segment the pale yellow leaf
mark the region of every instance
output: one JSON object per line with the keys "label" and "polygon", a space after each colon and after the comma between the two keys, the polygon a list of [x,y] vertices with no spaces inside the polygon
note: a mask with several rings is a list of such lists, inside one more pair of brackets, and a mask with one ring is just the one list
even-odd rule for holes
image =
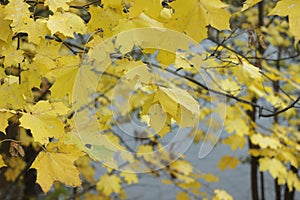
{"label": "pale yellow leaf", "polygon": [[85,34],[86,32],[86,26],[84,22],[78,15],[68,12],[61,13],[56,11],[54,15],[49,17],[49,19],[47,23],[47,25],[52,34],[59,32],[66,36],[73,37],[74,32],[79,33]]}
{"label": "pale yellow leaf", "polygon": [[46,146],[47,151],[43,151],[39,153],[39,154],[33,163],[31,167],[37,169],[37,181],[45,193],[49,191],[54,181],[59,181],[69,186],[75,187],[81,185],[81,181],[79,177],[79,172],[74,165],[75,160],[84,154],[73,145],[68,145],[61,143],[53,144],[55,143],[50,143]]}
{"label": "pale yellow leaf", "polygon": [[57,10],[57,9],[62,8],[63,10],[67,10],[69,9],[69,5],[67,3],[71,2],[71,0],[45,0],[45,5],[49,6],[49,9],[54,12],[58,11]]}
{"label": "pale yellow leaf", "polygon": [[270,15],[288,16],[289,18],[289,22],[290,30],[295,37],[296,40],[294,41],[296,42],[300,40],[300,11],[299,13],[300,7],[300,2],[297,0],[281,0],[283,1],[278,1],[275,7],[269,14]]}

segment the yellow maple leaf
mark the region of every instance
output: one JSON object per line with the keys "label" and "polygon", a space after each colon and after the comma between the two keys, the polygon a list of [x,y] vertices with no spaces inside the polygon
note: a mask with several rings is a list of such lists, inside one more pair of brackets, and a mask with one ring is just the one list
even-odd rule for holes
{"label": "yellow maple leaf", "polygon": [[37,104],[28,108],[28,111],[32,111],[29,113],[23,113],[23,114],[20,120],[21,126],[27,129],[31,129],[31,132],[35,141],[46,145],[49,141],[49,137],[53,137],[58,139],[64,132],[64,125],[58,117],[61,115],[66,115],[69,110],[63,103],[59,102],[50,103],[47,101],[39,101]]}
{"label": "yellow maple leaf", "polygon": [[[187,33],[191,37],[197,41],[201,41],[203,39],[207,37],[207,33],[206,26],[210,25],[220,30],[230,29],[229,24],[230,14],[224,9],[227,5],[218,0],[200,0],[202,1],[194,0],[189,0],[187,1],[175,1],[170,4],[173,9],[175,10],[171,20],[167,21],[165,25],[169,28],[177,30],[181,32],[183,31]],[[222,15],[222,18],[218,17]],[[188,18],[185,16],[189,16]]]}
{"label": "yellow maple leaf", "polygon": [[8,38],[12,35],[12,31],[10,27],[11,22],[10,20],[6,20],[4,19],[5,15],[4,11],[4,7],[0,7],[0,28],[1,26],[0,33],[0,40],[5,41],[3,42],[8,42]]}
{"label": "yellow maple leaf", "polygon": [[218,182],[219,180],[220,179],[216,176],[212,174],[205,174],[203,178],[208,182]]}
{"label": "yellow maple leaf", "polygon": [[251,7],[252,7],[258,3],[262,1],[263,0],[247,0],[243,3],[243,7],[241,11],[244,11]]}
{"label": "yellow maple leaf", "polygon": [[108,196],[112,194],[113,192],[118,193],[121,191],[121,182],[122,182],[120,178],[116,175],[115,174],[111,175],[105,174],[99,180],[97,184],[97,188],[98,190],[103,192],[104,194]]}
{"label": "yellow maple leaf", "polygon": [[69,9],[69,5],[67,3],[71,2],[71,0],[45,0],[45,3],[44,4],[48,6],[49,6],[49,9],[53,12],[55,12],[60,8],[64,9],[62,10],[67,10]]}
{"label": "yellow maple leaf", "polygon": [[278,149],[281,145],[278,139],[274,138],[273,138],[270,136],[262,136],[262,135],[257,133],[257,134],[252,135],[250,138],[253,144],[257,144],[262,148],[270,147],[270,148],[274,149]]}
{"label": "yellow maple leaf", "polygon": [[178,160],[170,164],[170,169],[180,173],[184,175],[190,175],[188,174],[192,173],[193,169],[192,165],[188,162],[184,160]]}
{"label": "yellow maple leaf", "polygon": [[291,33],[295,36],[295,42],[299,41],[300,39],[300,11],[299,13],[300,7],[300,2],[297,0],[286,0],[282,1],[278,1],[275,7],[276,8],[273,8],[269,14],[270,15],[288,16],[289,18],[289,24]]}
{"label": "yellow maple leaf", "polygon": [[8,118],[9,118],[14,114],[7,112],[1,112],[0,110],[0,131],[4,133],[5,135],[5,130],[8,125]]}
{"label": "yellow maple leaf", "polygon": [[74,162],[81,156],[84,154],[73,145],[68,145],[61,143],[49,143],[46,148],[47,151],[43,151],[39,153],[39,154],[33,163],[32,167],[38,170],[37,177],[37,183],[39,183],[42,189],[45,193],[49,191],[54,181],[59,181],[69,186],[73,186],[73,187],[81,185],[81,181],[79,177],[79,173],[78,169],[74,166]]}
{"label": "yellow maple leaf", "polygon": [[4,166],[6,166],[6,165],[2,157],[2,155],[0,155],[0,168]]}
{"label": "yellow maple leaf", "polygon": [[214,190],[215,195],[213,196],[212,200],[233,200],[232,196],[225,191],[223,190],[215,189],[217,190]]}
{"label": "yellow maple leaf", "polygon": [[7,19],[12,20],[11,26],[14,33],[20,32],[20,29],[26,22],[30,17],[29,5],[25,2],[22,0],[11,0],[4,8],[5,18],[3,19]]}
{"label": "yellow maple leaf", "polygon": [[124,177],[125,181],[129,184],[138,183],[138,178],[136,174],[137,173],[133,173],[121,172],[120,175],[122,177]]}
{"label": "yellow maple leaf", "polygon": [[26,104],[25,97],[24,99],[23,92],[23,86],[18,84],[17,82],[12,84],[5,82],[4,84],[0,85],[0,108],[4,108],[19,109],[24,108],[24,107]]}
{"label": "yellow maple leaf", "polygon": [[181,191],[177,193],[176,200],[189,200],[190,199],[188,194],[185,192],[181,192]]}
{"label": "yellow maple leaf", "polygon": [[191,127],[195,125],[198,121],[197,122],[199,115],[200,111],[199,110],[199,105],[197,101],[186,91],[177,87],[173,86],[171,88],[159,87],[159,89],[156,93],[154,97],[154,101],[153,102],[159,101],[160,105],[161,105],[165,112],[169,113],[176,121],[180,126],[185,127]]}
{"label": "yellow maple leaf", "polygon": [[65,36],[73,37],[74,32],[78,33],[82,33],[82,34],[86,33],[86,26],[84,22],[78,15],[68,12],[60,13],[62,12],[54,12],[56,13],[52,16],[50,16],[48,21],[47,24],[48,27],[51,32],[51,34],[54,34],[58,32],[62,33]]}
{"label": "yellow maple leaf", "polygon": [[285,176],[287,173],[287,171],[284,165],[279,160],[275,158],[271,158],[265,157],[266,158],[261,158],[259,159],[260,167],[260,171],[266,171],[268,170],[271,174],[273,178],[276,178],[280,176],[281,175]]}
{"label": "yellow maple leaf", "polygon": [[28,33],[28,41],[33,43],[39,45],[42,39],[44,39],[45,35],[50,33],[49,29],[47,27],[47,21],[43,19],[39,19],[33,20],[35,19],[28,18],[25,22],[20,28],[20,31]]}
{"label": "yellow maple leaf", "polygon": [[232,150],[232,151],[236,151],[238,148],[243,149],[244,149],[244,147],[246,143],[246,138],[244,136],[237,134],[233,135],[231,135],[224,139],[222,142],[224,144],[230,145],[230,146]]}
{"label": "yellow maple leaf", "polygon": [[91,160],[88,156],[82,156],[84,157],[80,157],[77,161],[76,159],[76,166],[78,170],[79,170],[82,175],[87,181],[94,182],[94,178],[95,170],[90,164]]}
{"label": "yellow maple leaf", "polygon": [[68,95],[71,97],[73,93],[73,90],[74,82],[76,79],[79,68],[78,66],[64,66],[64,67],[56,69],[53,70],[46,74],[45,76],[51,80],[51,79],[55,78],[55,81],[53,85],[50,90],[51,90],[51,97],[54,98],[58,98],[60,99]]}
{"label": "yellow maple leaf", "polygon": [[228,167],[232,169],[235,169],[240,162],[236,157],[233,157],[231,156],[226,155],[222,157],[220,161],[219,160],[217,167],[218,165],[218,168],[222,170],[222,171],[226,169]]}

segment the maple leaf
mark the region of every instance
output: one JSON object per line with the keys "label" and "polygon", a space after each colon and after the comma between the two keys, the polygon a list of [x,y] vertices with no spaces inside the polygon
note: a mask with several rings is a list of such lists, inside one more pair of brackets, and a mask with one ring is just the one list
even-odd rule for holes
{"label": "maple leaf", "polygon": [[273,149],[277,149],[281,146],[279,141],[277,140],[279,139],[273,138],[270,136],[263,136],[260,134],[255,134],[250,137],[250,138],[253,144],[258,144],[260,147],[264,149],[264,148],[269,147]]}
{"label": "maple leaf", "polygon": [[229,194],[224,190],[221,190],[218,189],[214,190],[215,195],[213,196],[212,200],[233,200],[232,196]]}
{"label": "maple leaf", "polygon": [[64,144],[60,142],[61,143],[49,143],[46,148],[46,151],[39,152],[39,154],[33,163],[31,168],[34,168],[38,170],[37,177],[37,182],[45,193],[49,191],[54,181],[59,181],[66,184],[68,186],[73,186],[73,187],[81,185],[81,181],[79,177],[79,173],[78,169],[74,165],[74,163],[79,157],[85,155],[73,145]]}
{"label": "maple leaf", "polygon": [[6,166],[6,165],[1,155],[0,156],[0,168],[4,166]]}
{"label": "maple leaf", "polygon": [[263,0],[247,0],[243,3],[243,7],[241,11],[244,11],[251,7],[252,7],[258,3],[262,1]]}
{"label": "maple leaf", "polygon": [[46,74],[46,77],[55,77],[55,82],[51,88],[52,96],[54,98],[62,98],[66,95],[72,96],[73,88],[73,84],[74,82],[79,68],[77,66],[75,67],[69,67],[53,70]]}
{"label": "maple leaf", "polygon": [[1,26],[0,33],[0,40],[5,41],[3,42],[8,42],[8,40],[12,34],[12,31],[10,27],[11,21],[12,20],[5,20],[4,17],[5,19],[4,10],[5,12],[4,7],[0,7],[0,28]]}
{"label": "maple leaf", "polygon": [[232,150],[232,151],[236,151],[238,148],[243,149],[244,149],[244,147],[246,143],[246,138],[244,136],[237,134],[235,135],[231,135],[223,140],[222,143],[229,145],[230,145],[230,146]]}
{"label": "maple leaf", "polygon": [[176,120],[179,125],[183,127],[188,126],[194,126],[198,121],[197,122],[199,115],[199,105],[195,99],[186,91],[181,89],[174,86],[171,88],[159,87],[159,89],[155,94],[153,102],[154,102],[158,101],[164,110],[164,111],[168,113]]}
{"label": "maple leaf", "polygon": [[235,169],[240,162],[236,157],[234,157],[226,155],[225,157],[224,155],[218,163],[218,168],[222,170],[222,171],[226,169],[228,167],[232,169]]}
{"label": "maple leaf", "polygon": [[29,5],[22,0],[13,0],[9,1],[8,5],[4,7],[5,18],[3,19],[7,19],[12,20],[12,23],[9,25],[11,26],[14,33],[20,32],[20,29],[26,22],[30,17]]}
{"label": "maple leaf", "polygon": [[275,158],[271,158],[265,157],[266,158],[261,158],[259,159],[260,167],[260,171],[266,171],[268,170],[271,174],[273,178],[276,178],[280,176],[281,175],[285,176],[287,173],[287,171],[285,167],[279,160]]}
{"label": "maple leaf", "polygon": [[8,125],[8,118],[9,118],[14,114],[7,112],[1,112],[0,110],[0,131],[4,133],[5,133],[5,130]]}
{"label": "maple leaf", "polygon": [[286,0],[282,1],[278,1],[275,7],[270,11],[269,15],[275,15],[284,16],[288,16],[289,18],[289,24],[291,33],[295,36],[295,42],[299,41],[300,39],[300,11],[299,13],[300,7],[300,2],[297,0]]}
{"label": "maple leaf", "polygon": [[121,182],[122,182],[120,178],[116,175],[115,174],[111,175],[105,174],[99,180],[97,184],[97,188],[98,190],[103,192],[104,194],[108,196],[112,194],[113,192],[118,193],[121,191]]}
{"label": "maple leaf", "polygon": [[63,34],[65,36],[73,37],[74,32],[78,33],[82,33],[82,34],[86,33],[86,26],[84,22],[78,15],[68,12],[61,13],[59,12],[54,12],[56,13],[52,16],[50,16],[48,21],[47,24],[48,27],[51,32],[51,34],[54,34],[58,32]]}
{"label": "maple leaf", "polygon": [[67,3],[71,2],[73,0],[45,0],[45,5],[49,6],[49,8],[52,12],[56,12],[59,8],[63,8],[62,9],[67,11],[69,9],[69,5]]}
{"label": "maple leaf", "polygon": [[120,174],[121,177],[124,177],[125,181],[129,184],[138,183],[138,179],[136,173],[132,173],[122,172]]}
{"label": "maple leaf", "polygon": [[66,115],[69,110],[62,102],[56,103],[50,103],[47,101],[39,101],[36,105],[30,106],[28,111],[32,111],[29,113],[23,113],[23,114],[20,120],[21,126],[27,129],[31,129],[31,132],[35,141],[39,142],[42,144],[47,144],[49,141],[49,137],[53,137],[57,139],[64,133],[64,125],[58,117],[61,115]]}
{"label": "maple leaf", "polygon": [[176,200],[189,200],[190,199],[188,194],[185,192],[181,192],[181,191],[177,193]]}
{"label": "maple leaf", "polygon": [[[191,37],[197,41],[201,41],[203,39],[207,37],[207,33],[206,26],[210,25],[220,30],[230,29],[229,24],[230,14],[224,9],[227,5],[218,0],[200,0],[202,1],[194,0],[189,0],[187,1],[175,1],[170,4],[175,11],[171,19],[165,23],[166,27],[180,31],[184,31]],[[190,16],[187,18],[183,16]],[[222,18],[218,17],[222,15]]]}
{"label": "maple leaf", "polygon": [[178,160],[170,164],[170,169],[185,175],[189,175],[193,170],[193,168],[190,163],[184,160]]}

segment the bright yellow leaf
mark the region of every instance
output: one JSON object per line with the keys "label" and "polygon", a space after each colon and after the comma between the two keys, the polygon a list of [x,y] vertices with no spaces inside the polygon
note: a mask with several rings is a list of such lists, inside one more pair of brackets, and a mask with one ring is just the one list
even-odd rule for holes
{"label": "bright yellow leaf", "polygon": [[5,20],[4,17],[5,17],[4,12],[4,7],[0,7],[0,28],[1,26],[0,33],[0,40],[5,41],[3,42],[8,42],[8,38],[12,35],[12,31],[10,27],[10,25],[11,21],[9,20]]}
{"label": "bright yellow leaf", "polygon": [[14,33],[20,32],[20,29],[26,22],[30,17],[29,6],[25,1],[21,0],[11,0],[4,8],[5,18],[3,19],[7,19],[12,20],[11,26]]}
{"label": "bright yellow leaf", "polygon": [[66,36],[73,37],[74,37],[74,32],[79,33],[85,34],[86,32],[86,26],[84,22],[78,15],[68,12],[61,13],[59,12],[54,12],[56,13],[52,16],[50,16],[48,21],[47,24],[48,27],[51,32],[51,34],[54,34],[59,32]]}
{"label": "bright yellow leaf", "polygon": [[61,115],[66,115],[69,110],[62,102],[56,103],[50,103],[47,101],[39,101],[36,105],[29,107],[30,113],[23,113],[23,114],[20,120],[21,126],[27,129],[31,129],[31,132],[35,141],[45,145],[49,142],[49,138],[53,137],[57,139],[63,135],[64,131],[64,125],[62,121],[58,117]]}
{"label": "bright yellow leaf", "polygon": [[64,9],[62,10],[67,10],[69,9],[69,5],[67,3],[71,2],[71,0],[45,0],[45,3],[44,4],[48,6],[49,6],[49,9],[53,12],[55,12],[60,8]]}
{"label": "bright yellow leaf", "polygon": [[0,156],[0,168],[6,166],[6,165],[1,155]]}
{"label": "bright yellow leaf", "polygon": [[291,33],[295,36],[295,42],[299,41],[300,39],[300,11],[299,13],[300,7],[300,2],[297,0],[281,0],[283,1],[278,1],[275,7],[269,14],[270,15],[288,16],[289,18],[289,24]]}
{"label": "bright yellow leaf", "polygon": [[260,171],[266,171],[268,170],[271,174],[273,178],[276,178],[280,176],[281,175],[285,176],[287,173],[287,171],[284,165],[278,159],[274,158],[263,157],[265,158],[260,158],[259,161],[260,167]]}
{"label": "bright yellow leaf", "polygon": [[257,133],[255,134],[253,134],[250,138],[253,144],[257,144],[258,145],[262,148],[270,147],[270,148],[274,149],[278,149],[281,145],[278,139],[279,138],[274,138],[271,136],[262,136],[261,134]]}
{"label": "bright yellow leaf", "polygon": [[49,191],[54,181],[59,181],[69,186],[75,187],[81,185],[81,181],[79,177],[79,172],[73,163],[80,157],[84,154],[73,145],[68,145],[61,143],[50,143],[46,147],[47,151],[43,151],[39,153],[39,154],[33,163],[32,167],[38,170],[37,177],[37,182],[45,193]]}

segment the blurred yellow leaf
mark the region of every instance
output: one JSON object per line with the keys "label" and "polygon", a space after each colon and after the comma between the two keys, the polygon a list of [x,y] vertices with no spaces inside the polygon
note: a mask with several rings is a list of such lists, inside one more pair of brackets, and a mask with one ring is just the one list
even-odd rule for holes
{"label": "blurred yellow leaf", "polygon": [[114,174],[110,175],[108,174],[104,174],[106,175],[101,176],[97,184],[97,188],[98,190],[103,192],[104,194],[108,196],[112,194],[113,192],[118,193],[121,191],[121,180],[118,176]]}
{"label": "blurred yellow leaf", "polygon": [[122,172],[120,174],[121,177],[124,177],[125,181],[129,184],[138,183],[138,178],[136,173],[132,173]]}
{"label": "blurred yellow leaf", "polygon": [[262,1],[263,0],[247,0],[243,3],[243,7],[241,11],[244,11],[251,7],[252,7],[258,3]]}
{"label": "blurred yellow leaf", "polygon": [[5,172],[5,176],[8,182],[9,181],[13,181],[18,177],[20,173],[26,166],[26,162],[21,159],[23,158],[19,157],[12,157],[8,159],[7,164],[8,167],[6,171]]}
{"label": "blurred yellow leaf", "polygon": [[231,169],[235,169],[240,162],[236,157],[233,157],[231,156],[226,155],[222,157],[220,161],[219,161],[217,166],[219,166],[217,167],[223,171],[228,167]]}
{"label": "blurred yellow leaf", "polygon": [[215,195],[213,196],[212,200],[233,200],[233,197],[224,190],[221,190],[217,189],[215,190],[214,191]]}
{"label": "blurred yellow leaf", "polygon": [[189,200],[190,199],[188,194],[185,192],[181,192],[181,191],[177,193],[176,200]]}
{"label": "blurred yellow leaf", "polygon": [[0,155],[0,168],[7,165],[5,163],[3,160],[2,155]]}

